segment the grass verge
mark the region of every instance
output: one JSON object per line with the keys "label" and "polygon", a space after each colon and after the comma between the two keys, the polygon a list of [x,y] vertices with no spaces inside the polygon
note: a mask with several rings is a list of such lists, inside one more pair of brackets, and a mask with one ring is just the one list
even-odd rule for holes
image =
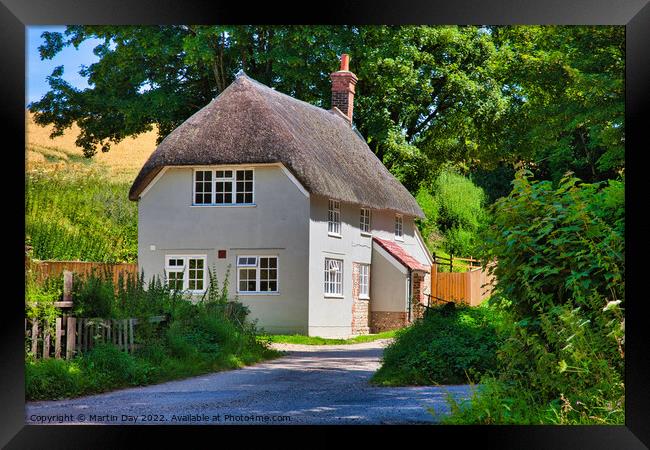
{"label": "grass verge", "polygon": [[307,336],[301,335],[265,335],[260,338],[275,343],[301,344],[304,345],[339,345],[354,344],[374,341],[380,339],[394,338],[396,334],[397,330],[393,330],[375,334],[362,335],[347,339],[337,339]]}
{"label": "grass verge", "polygon": [[25,366],[26,400],[53,400],[95,394],[122,388],[148,385],[241,367],[281,356],[280,352],[267,348],[249,348],[240,353],[195,354],[181,357],[168,355],[164,351],[148,349],[146,355],[142,353],[130,354],[121,351],[112,344],[100,344],[84,355],[70,360],[54,359],[41,360],[27,359]]}

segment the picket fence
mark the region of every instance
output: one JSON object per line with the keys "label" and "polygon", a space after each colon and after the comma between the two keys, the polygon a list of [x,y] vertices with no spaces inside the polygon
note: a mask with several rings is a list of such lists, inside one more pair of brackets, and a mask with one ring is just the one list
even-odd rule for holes
{"label": "picket fence", "polygon": [[[65,315],[55,319],[53,324],[40,320],[25,319],[25,341],[26,349],[35,359],[46,359],[50,358],[69,359],[92,348],[99,343],[112,343],[123,351],[131,353],[138,348],[135,338],[135,331],[140,319],[134,318],[121,319],[79,318]],[[155,316],[148,319],[152,323],[163,323],[168,319],[164,316]]]}

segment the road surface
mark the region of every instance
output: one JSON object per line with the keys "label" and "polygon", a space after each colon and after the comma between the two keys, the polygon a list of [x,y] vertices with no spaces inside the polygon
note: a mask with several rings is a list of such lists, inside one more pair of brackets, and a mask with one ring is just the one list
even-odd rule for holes
{"label": "road surface", "polygon": [[60,401],[28,402],[26,406],[26,422],[30,424],[103,424],[121,425],[132,424],[216,424],[236,425],[241,424],[423,424],[434,423],[438,420],[426,410],[432,408],[443,414],[449,410],[445,400],[449,392],[457,398],[467,398],[471,393],[471,386],[381,387],[369,385],[368,380],[379,367],[382,353],[389,339],[360,344],[331,346],[315,346],[284,344],[273,344],[276,348],[288,352],[283,357],[241,369],[215,373],[155,385],[124,389],[107,393]]}

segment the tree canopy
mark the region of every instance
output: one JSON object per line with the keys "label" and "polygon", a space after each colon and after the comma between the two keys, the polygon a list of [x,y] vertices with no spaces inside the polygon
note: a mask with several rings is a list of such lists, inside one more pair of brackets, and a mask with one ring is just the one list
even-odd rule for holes
{"label": "tree canopy", "polygon": [[624,27],[607,26],[527,26],[505,27],[449,26],[68,26],[64,33],[45,32],[39,50],[42,58],[52,58],[66,46],[78,46],[91,37],[103,40],[94,50],[100,61],[80,70],[90,88],[79,90],[63,79],[63,67],[57,67],[48,79],[51,89],[39,100],[28,105],[38,124],[52,124],[56,136],[76,122],[81,130],[77,143],[90,158],[100,149],[109,152],[111,144],[157,127],[160,140],[227,87],[240,69],[261,82],[297,98],[325,108],[330,108],[330,73],[338,69],[340,53],[351,54],[351,69],[358,77],[354,123],[378,157],[415,194],[423,181],[431,182],[445,163],[465,173],[482,171],[487,184],[494,183],[483,172],[522,163],[544,178],[558,179],[569,169],[589,182],[609,178],[624,169]]}

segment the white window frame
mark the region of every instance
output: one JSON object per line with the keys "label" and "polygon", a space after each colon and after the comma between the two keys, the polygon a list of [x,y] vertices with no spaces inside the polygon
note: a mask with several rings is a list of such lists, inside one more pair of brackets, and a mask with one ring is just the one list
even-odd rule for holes
{"label": "white window frame", "polygon": [[340,201],[331,199],[328,199],[328,235],[337,237],[341,237],[341,222],[340,205]]}
{"label": "white window frame", "polygon": [[[279,280],[280,267],[279,266],[279,256],[274,254],[272,255],[237,255],[236,260],[236,265],[237,279],[236,290],[238,295],[279,295],[280,291]],[[276,290],[272,291],[261,291],[261,272],[263,269],[261,266],[261,259],[265,258],[272,258],[276,260],[276,275],[275,279],[276,285]],[[255,278],[256,286],[255,291],[240,291],[240,269],[255,269]],[[253,265],[248,260],[245,264],[240,264],[240,258],[249,258],[247,259],[255,258],[255,264]]]}
{"label": "white window frame", "polygon": [[[169,285],[169,278],[167,274],[171,272],[182,273],[183,275],[183,287],[182,291],[196,294],[204,293],[206,291],[208,282],[207,269],[207,255],[187,255],[167,254],[165,257],[165,276],[167,285]],[[203,260],[203,267],[202,271],[203,275],[203,289],[189,289],[189,263],[190,259]],[[182,260],[183,264],[180,271],[178,266],[170,266],[169,263],[171,259],[178,260]]]}
{"label": "white window frame", "polygon": [[[192,193],[191,206],[204,207],[245,207],[256,206],[255,201],[255,169],[251,167],[229,167],[207,168],[200,168],[198,167],[193,169],[192,182]],[[252,187],[252,203],[236,203],[237,197],[237,172],[242,171],[251,171],[252,173]],[[225,178],[223,177],[218,180],[225,180],[232,183],[232,203],[216,203],[216,171],[232,171],[232,177]],[[211,185],[211,195],[212,203],[196,203],[196,182],[197,172],[212,172]]]}
{"label": "white window frame", "polygon": [[[359,271],[358,275],[359,277],[359,299],[369,299],[369,292],[370,284],[369,286],[370,270],[370,264],[359,263]],[[365,293],[363,288],[365,285]]]}
{"label": "white window frame", "polygon": [[403,241],[403,215],[401,214],[396,214],[395,217],[395,240]]}
{"label": "white window frame", "polygon": [[371,235],[371,209],[363,207],[360,210],[360,228],[361,234],[367,235]]}
{"label": "white window frame", "polygon": [[[344,260],[342,259],[325,257],[324,260],[324,276],[323,281],[324,297],[344,298],[343,292],[344,286],[343,287]],[[332,263],[338,263],[338,271],[332,269]],[[330,278],[334,276],[333,280]],[[339,273],[337,275],[331,275]]]}
{"label": "white window frame", "polygon": [[[214,204],[215,199],[214,195],[215,191],[215,182],[214,177],[215,173],[211,170],[199,169],[195,169],[193,172],[193,183],[192,204],[199,206],[210,205]],[[210,175],[210,187],[208,191],[203,191],[202,195],[210,194],[211,202],[207,203],[196,203],[197,187],[197,183],[200,183],[197,179],[198,173],[204,173],[202,174],[209,173]],[[200,182],[205,185],[206,184],[205,180]]]}

